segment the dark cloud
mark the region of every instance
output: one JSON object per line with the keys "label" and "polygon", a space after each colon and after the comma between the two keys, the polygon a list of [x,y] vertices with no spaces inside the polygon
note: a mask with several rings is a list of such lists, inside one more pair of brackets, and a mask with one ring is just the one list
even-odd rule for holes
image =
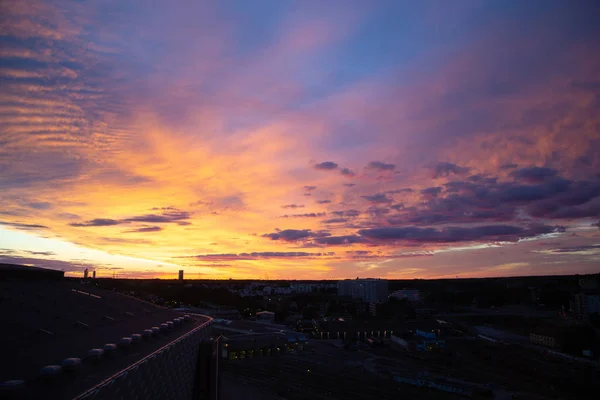
{"label": "dark cloud", "polygon": [[52,204],[48,202],[32,202],[26,204],[28,207],[40,210],[46,210],[52,208]]}
{"label": "dark cloud", "polygon": [[509,175],[515,179],[531,183],[540,183],[552,178],[556,177],[557,171],[551,168],[541,167],[534,166],[534,167],[523,168],[512,171]]}
{"label": "dark cloud", "polygon": [[46,229],[50,229],[46,226],[37,224],[31,224],[16,222],[6,222],[0,221],[0,225],[7,226],[19,229],[26,230]]}
{"label": "dark cloud", "polygon": [[186,211],[168,211],[162,214],[148,214],[127,218],[122,221],[127,222],[132,222],[155,223],[179,223],[183,221],[187,220],[191,218],[191,214]]}
{"label": "dark cloud", "polygon": [[510,163],[509,164],[505,164],[500,166],[499,168],[502,170],[509,169],[513,169],[518,168],[518,164]]}
{"label": "dark cloud", "polygon": [[76,214],[70,213],[59,213],[56,215],[60,218],[65,219],[80,219],[80,216]]}
{"label": "dark cloud", "polygon": [[282,208],[287,209],[293,209],[300,208],[304,208],[305,206],[301,204],[289,204],[287,205],[283,205]]}
{"label": "dark cloud", "polygon": [[93,227],[112,226],[121,224],[123,222],[119,220],[111,219],[100,218],[96,218],[88,221],[77,223],[71,223],[68,225],[75,227]]}
{"label": "dark cloud", "polygon": [[320,213],[308,213],[298,214],[284,215],[279,218],[315,218],[322,217],[326,216],[326,213],[324,212]]}
{"label": "dark cloud", "polygon": [[547,250],[545,251],[554,254],[573,254],[578,253],[580,254],[591,253],[591,252],[600,254],[600,244],[595,245],[570,246],[557,248]]}
{"label": "dark cloud", "polygon": [[467,173],[470,169],[466,167],[462,167],[458,165],[448,162],[439,162],[435,167],[434,178],[437,178],[452,175],[459,175]]}
{"label": "dark cloud", "polygon": [[[452,181],[445,184],[445,197],[440,193],[435,197],[430,195],[427,201],[415,207],[402,210],[404,213],[388,219],[388,223],[392,225],[416,224],[423,225],[458,223],[507,222],[515,220],[524,209],[525,214],[532,217],[554,219],[570,219],[594,217],[600,214],[600,181],[570,181],[560,177],[555,177],[538,184],[523,184],[516,181],[499,183],[495,178],[483,177],[471,178],[464,181]],[[432,194],[436,194],[439,190],[431,189]]]}
{"label": "dark cloud", "polygon": [[404,208],[404,204],[402,203],[399,203],[392,205],[391,208],[397,211],[398,211]]}
{"label": "dark cloud", "polygon": [[380,194],[370,195],[360,196],[363,198],[371,202],[372,203],[379,204],[388,203],[392,202],[392,199],[391,199],[384,194],[382,193]]}
{"label": "dark cloud", "polygon": [[[591,217],[596,216],[600,194],[600,182],[590,181],[578,181],[568,184],[568,190],[563,190],[558,193],[550,193],[550,195],[540,201],[530,204],[527,209],[529,214],[536,217],[557,218],[568,218]],[[545,193],[549,192],[546,189]]]}
{"label": "dark cloud", "polygon": [[425,196],[426,197],[436,197],[441,193],[442,189],[442,187],[430,187],[420,191],[421,195]]}
{"label": "dark cloud", "polygon": [[185,221],[191,218],[191,214],[186,211],[181,211],[170,207],[168,208],[163,208],[164,212],[161,214],[148,214],[136,216],[118,220],[114,219],[98,218],[83,222],[74,223],[68,224],[75,227],[94,227],[111,226],[135,222],[148,223],[176,223],[179,225],[190,225],[190,222]]}
{"label": "dark cloud", "polygon": [[520,185],[512,183],[506,184],[498,187],[496,191],[500,201],[513,202],[526,202],[543,199],[569,190],[571,182],[562,178],[556,178],[548,182],[536,185]]}
{"label": "dark cloud", "polygon": [[331,203],[331,200],[317,200],[317,203],[320,204],[326,204]]}
{"label": "dark cloud", "polygon": [[272,240],[280,240],[290,242],[296,241],[309,238],[313,236],[313,232],[308,229],[299,230],[293,229],[289,229],[285,230],[279,231],[273,233],[263,234],[262,237],[270,238]]}
{"label": "dark cloud", "polygon": [[329,224],[333,224],[349,222],[347,218],[333,218],[331,219],[323,220],[322,223]]}
{"label": "dark cloud", "polygon": [[387,214],[390,212],[390,208],[385,207],[371,206],[365,211],[370,215],[375,217],[379,217]]}
{"label": "dark cloud", "polygon": [[340,173],[345,176],[349,177],[353,177],[357,174],[355,172],[347,168],[344,168],[340,170]]}
{"label": "dark cloud", "polygon": [[346,251],[347,254],[360,255],[367,255],[372,253],[371,251],[363,250],[350,250]]}
{"label": "dark cloud", "polygon": [[148,226],[146,227],[142,227],[135,229],[124,231],[127,233],[143,233],[154,232],[158,232],[163,230],[163,228],[158,226]]}
{"label": "dark cloud", "polygon": [[536,225],[528,228],[524,228],[519,226],[503,225],[490,225],[484,226],[467,228],[461,227],[448,227],[440,229],[430,228],[408,227],[385,227],[369,229],[363,229],[358,232],[362,237],[373,240],[380,240],[401,241],[421,243],[439,243],[469,241],[479,241],[483,240],[490,241],[502,240],[507,241],[513,241],[525,237],[530,237],[558,231],[564,231],[563,227],[555,227],[544,225]]}
{"label": "dark cloud", "polygon": [[319,244],[324,245],[342,245],[358,243],[362,242],[364,240],[360,236],[354,235],[347,235],[345,236],[332,236],[320,238],[316,238],[314,241]]}
{"label": "dark cloud", "polygon": [[387,191],[384,193],[391,194],[396,194],[407,193],[411,193],[415,191],[411,188],[400,188],[402,189],[398,189]]}
{"label": "dark cloud", "polygon": [[27,253],[33,255],[51,256],[53,256],[57,254],[51,251],[24,251]]}
{"label": "dark cloud", "polygon": [[395,169],[396,165],[394,164],[389,164],[384,162],[378,161],[370,161],[365,168],[369,170],[382,171],[391,171]]}
{"label": "dark cloud", "polygon": [[310,193],[303,193],[305,194],[303,195],[308,197],[313,195]]}
{"label": "dark cloud", "polygon": [[313,167],[318,170],[334,170],[338,168],[338,164],[337,164],[334,162],[329,161],[325,161],[314,165]]}
{"label": "dark cloud", "polygon": [[352,187],[356,185],[357,184],[351,183],[344,183],[343,185],[347,187]]}
{"label": "dark cloud", "polygon": [[577,219],[591,217],[596,217],[600,215],[600,197],[581,205],[575,206],[565,206],[545,215],[545,217],[556,219]]}
{"label": "dark cloud", "polygon": [[304,190],[309,191],[309,192],[314,190],[318,187],[310,185],[305,185],[304,188]]}
{"label": "dark cloud", "polygon": [[361,213],[360,211],[353,209],[348,210],[344,211],[344,216],[351,217],[356,217],[360,215]]}
{"label": "dark cloud", "polygon": [[479,174],[475,174],[477,175],[472,175],[467,178],[468,181],[476,183],[485,184],[493,184],[497,183],[498,178],[496,177],[492,177],[486,176]]}
{"label": "dark cloud", "polygon": [[303,229],[299,230],[295,229],[289,229],[283,230],[275,229],[275,232],[261,235],[262,237],[269,238],[272,240],[279,240],[289,242],[305,241],[310,239],[327,237],[332,236],[330,232],[326,230],[313,231],[309,229]]}

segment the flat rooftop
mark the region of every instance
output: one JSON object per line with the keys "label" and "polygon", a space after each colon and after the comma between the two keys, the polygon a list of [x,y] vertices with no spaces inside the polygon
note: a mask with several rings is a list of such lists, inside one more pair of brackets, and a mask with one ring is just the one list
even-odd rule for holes
{"label": "flat rooftop", "polygon": [[[25,398],[72,398],[159,349],[191,330],[211,320],[207,317],[194,316],[192,321],[181,324],[169,332],[134,345],[126,352],[120,350],[95,364],[85,360],[90,349],[99,348],[108,343],[117,343],[123,337],[127,337],[183,315],[177,312],[134,298],[98,288],[92,283],[84,284],[80,281],[64,281],[0,281],[0,310],[3,322],[0,332],[0,348],[3,360],[0,364],[0,382],[11,380],[26,380]],[[39,379],[39,370],[46,365],[60,365],[64,359],[72,357],[82,358],[82,366],[73,374],[66,374],[51,382],[44,382]]]}

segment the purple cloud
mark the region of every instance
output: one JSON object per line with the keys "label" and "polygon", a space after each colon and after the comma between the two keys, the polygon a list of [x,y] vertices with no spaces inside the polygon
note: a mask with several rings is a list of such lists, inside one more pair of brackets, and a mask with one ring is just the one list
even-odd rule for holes
{"label": "purple cloud", "polygon": [[125,233],[144,233],[155,232],[159,232],[163,230],[163,228],[158,226],[148,226],[146,227],[142,227],[135,229],[125,231]]}
{"label": "purple cloud", "polygon": [[384,194],[377,194],[373,195],[368,195],[360,196],[363,198],[367,200],[372,203],[379,204],[388,203],[392,202],[392,199],[391,199]]}
{"label": "purple cloud", "polygon": [[290,204],[286,205],[283,205],[282,208],[287,209],[291,209],[304,208],[305,206],[301,204]]}
{"label": "purple cloud", "polygon": [[428,197],[436,197],[441,193],[442,189],[441,187],[430,187],[420,191],[421,195]]}
{"label": "purple cloud", "polygon": [[353,177],[357,174],[355,172],[347,168],[344,168],[340,170],[340,172],[341,174],[347,177]]}
{"label": "purple cloud", "polygon": [[515,179],[520,180],[531,183],[540,183],[557,176],[557,171],[551,168],[541,167],[534,166],[534,167],[523,168],[512,171],[509,175]]}
{"label": "purple cloud", "polygon": [[70,226],[77,227],[97,227],[112,226],[117,225],[122,223],[122,221],[113,219],[100,218],[96,218],[91,220],[79,223],[73,223],[69,224]]}
{"label": "purple cloud", "polygon": [[452,163],[446,162],[439,162],[435,167],[434,178],[437,178],[452,175],[459,175],[467,173],[470,169],[466,167],[462,167],[458,165]]}
{"label": "purple cloud", "polygon": [[394,170],[396,166],[395,164],[387,163],[379,161],[370,161],[365,168],[369,170],[382,171],[390,171]]}
{"label": "purple cloud", "polygon": [[337,164],[334,162],[329,161],[325,161],[314,165],[313,167],[318,170],[326,170],[324,171],[334,170],[338,168],[338,164]]}

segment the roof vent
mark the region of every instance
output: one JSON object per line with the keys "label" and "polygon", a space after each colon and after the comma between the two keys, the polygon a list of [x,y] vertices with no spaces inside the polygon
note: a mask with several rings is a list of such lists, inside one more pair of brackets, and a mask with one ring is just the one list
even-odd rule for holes
{"label": "roof vent", "polygon": [[160,323],[160,331],[164,333],[168,330],[168,325],[166,323],[162,323],[161,325]]}
{"label": "roof vent", "polygon": [[153,334],[153,333],[152,329],[145,329],[142,334],[143,338],[146,339],[150,338]]}
{"label": "roof vent", "polygon": [[62,368],[58,365],[48,365],[43,367],[40,371],[40,375],[44,378],[53,378],[57,376],[62,373]]}
{"label": "roof vent", "polygon": [[25,387],[25,380],[8,380],[0,384],[0,392],[14,392],[21,389]]}
{"label": "roof vent", "polygon": [[123,337],[119,340],[118,345],[121,347],[126,347],[130,346],[132,342],[132,338],[130,337]]}
{"label": "roof vent", "polygon": [[190,321],[191,320],[191,316],[189,314],[185,314],[184,316],[184,320],[186,321]]}
{"label": "roof vent", "polygon": [[94,348],[88,351],[88,358],[92,359],[93,360],[97,360],[101,359],[104,354],[104,350],[99,348]]}
{"label": "roof vent", "polygon": [[64,360],[63,359],[62,366],[63,370],[70,372],[74,371],[80,367],[81,365],[81,359],[79,358],[68,358]]}
{"label": "roof vent", "polygon": [[160,328],[155,326],[151,328],[152,334],[153,336],[157,336],[160,331]]}
{"label": "roof vent", "polygon": [[117,350],[117,345],[112,343],[108,343],[103,346],[103,349],[106,355],[108,355],[112,353]]}
{"label": "roof vent", "polygon": [[175,324],[175,325],[179,325],[181,322],[181,321],[180,317],[175,318],[173,321]]}
{"label": "roof vent", "polygon": [[169,331],[170,330],[172,329],[174,324],[173,321],[167,321],[166,323],[168,327]]}
{"label": "roof vent", "polygon": [[131,337],[132,343],[136,343],[134,344],[140,343],[142,339],[142,335],[138,334],[132,334]]}

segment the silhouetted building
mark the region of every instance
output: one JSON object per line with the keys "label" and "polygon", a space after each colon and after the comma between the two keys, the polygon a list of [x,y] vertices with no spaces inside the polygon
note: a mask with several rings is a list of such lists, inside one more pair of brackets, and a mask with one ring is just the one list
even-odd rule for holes
{"label": "silhouetted building", "polygon": [[572,295],[570,302],[570,306],[572,314],[578,319],[583,319],[588,320],[591,314],[600,313],[600,294],[589,294],[582,292]]}
{"label": "silhouetted building", "polygon": [[184,279],[184,270],[179,270],[178,280],[179,279],[181,281],[185,280]]}
{"label": "silhouetted building", "polygon": [[95,279],[96,279],[96,271],[93,271],[92,274],[92,278]]}
{"label": "silhouetted building", "polygon": [[88,271],[87,267],[84,271],[84,279],[87,279],[88,277]]}
{"label": "silhouetted building", "polygon": [[351,280],[346,280],[338,281],[338,296],[349,296],[355,299],[359,299],[364,302],[371,303],[385,302],[388,297],[388,281],[381,279],[357,279]]}

